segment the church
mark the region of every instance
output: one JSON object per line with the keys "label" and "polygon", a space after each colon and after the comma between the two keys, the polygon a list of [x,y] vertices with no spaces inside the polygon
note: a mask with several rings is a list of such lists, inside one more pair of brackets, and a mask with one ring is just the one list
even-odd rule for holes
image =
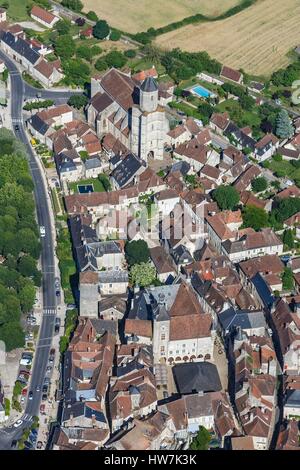
{"label": "church", "polygon": [[96,129],[97,135],[101,138],[106,134],[111,134],[121,142],[126,148],[144,161],[148,161],[148,158],[163,159],[163,153],[169,130],[169,122],[166,115],[165,108],[160,102],[158,85],[152,76],[146,77],[141,83],[130,76],[113,68],[101,76],[96,76],[91,79],[91,99],[87,109],[88,123]]}

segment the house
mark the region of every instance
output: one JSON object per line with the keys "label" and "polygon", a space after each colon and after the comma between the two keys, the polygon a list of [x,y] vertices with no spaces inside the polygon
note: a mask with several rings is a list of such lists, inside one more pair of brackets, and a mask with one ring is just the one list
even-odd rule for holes
{"label": "house", "polygon": [[83,165],[80,157],[74,148],[71,150],[67,150],[62,152],[58,155],[55,156],[55,161],[57,169],[58,174],[60,178],[61,182],[73,182],[77,181],[83,177]]}
{"label": "house", "polygon": [[50,87],[64,78],[64,75],[62,71],[60,61],[58,60],[53,62],[49,62],[43,59],[34,67],[34,74],[35,78],[39,80],[41,83],[47,87]]}
{"label": "house", "polygon": [[134,182],[135,177],[144,171],[143,161],[131,153],[126,156],[112,172],[110,178],[114,189],[118,190],[123,188]]}
{"label": "house", "polygon": [[180,197],[175,189],[166,189],[155,193],[154,198],[153,198],[159,213],[163,217],[169,215],[170,213],[179,202],[180,201]]}
{"label": "house", "polygon": [[236,237],[236,233],[239,228],[243,223],[242,219],[241,210],[231,211],[227,211],[220,212],[214,215],[209,215],[205,217],[207,228],[208,238],[211,243],[217,250],[220,254],[222,251],[222,243],[227,240],[235,241]]}
{"label": "house", "polygon": [[152,325],[150,321],[141,319],[133,319],[127,318],[125,321],[124,333],[127,343],[138,343],[142,344],[151,345],[152,343],[152,336],[153,334],[152,329]]}
{"label": "house", "polygon": [[237,240],[228,239],[222,243],[222,252],[234,263],[250,258],[268,254],[270,255],[275,254],[280,256],[283,252],[283,243],[271,229],[266,228],[256,233],[253,229],[246,229],[240,232],[240,236]]}
{"label": "house", "polygon": [[283,263],[277,255],[264,255],[257,257],[248,259],[239,263],[239,272],[242,284],[246,287],[251,290],[251,281],[259,272],[272,290],[282,290],[282,282],[281,275],[283,271],[284,267]]}
{"label": "house", "polygon": [[79,289],[80,301],[79,308],[80,316],[95,318],[98,318],[98,304],[100,296],[99,295],[99,280],[98,273],[93,271],[86,271],[79,274]]}
{"label": "house", "polygon": [[101,319],[106,320],[110,320],[117,321],[122,320],[126,311],[127,307],[127,303],[123,296],[110,296],[108,297],[104,297],[100,300],[98,305],[99,307],[99,315]]}
{"label": "house", "polygon": [[254,155],[258,162],[261,162],[269,158],[270,158],[276,153],[279,146],[279,140],[274,134],[270,133],[269,133],[263,136],[255,145],[255,148]]}
{"label": "house", "polygon": [[34,68],[42,58],[39,53],[34,50],[21,36],[15,35],[12,32],[8,31],[6,32],[2,32],[1,37],[1,47],[6,54],[8,55],[25,68],[28,72],[33,74]]}
{"label": "house", "polygon": [[210,118],[209,124],[213,131],[214,131],[219,134],[223,135],[224,132],[230,122],[229,114],[226,112],[222,113],[213,113],[211,117]]}
{"label": "house", "polygon": [[188,163],[194,172],[198,173],[205,164],[208,164],[212,166],[216,166],[220,161],[219,154],[214,150],[204,144],[199,142],[199,136],[188,141],[178,145],[173,152],[175,157],[184,161]]}
{"label": "house", "polygon": [[166,116],[165,108],[159,104],[159,97],[158,86],[153,76],[148,76],[140,85],[131,77],[115,69],[111,69],[100,77],[96,76],[91,79],[91,101],[87,108],[88,121],[96,130],[99,136],[109,133],[118,139],[128,149],[142,160],[147,161],[148,157],[162,159],[166,140],[166,136],[169,131],[169,122]]}
{"label": "house", "polygon": [[39,112],[30,117],[26,122],[28,129],[33,136],[39,139],[42,143],[46,144],[50,148],[52,148],[52,142],[49,137],[51,133],[55,132],[55,127],[62,126],[72,121],[73,121],[73,111],[71,107],[66,104],[62,104]]}
{"label": "house", "polygon": [[106,168],[107,167],[103,164],[104,162],[97,156],[85,160],[84,165],[84,174],[86,179],[94,178],[98,178],[99,174],[103,173]]}
{"label": "house", "polygon": [[176,270],[173,263],[171,258],[166,252],[162,246],[158,246],[150,249],[150,256],[153,263],[156,269],[158,279],[163,283],[167,281],[167,279],[176,278]]}
{"label": "house", "polygon": [[223,66],[221,71],[220,73],[220,77],[225,78],[238,84],[242,84],[243,80],[243,76],[242,73],[236,70],[226,66]]}
{"label": "house", "polygon": [[212,392],[217,392],[222,389],[219,376],[216,365],[208,362],[199,362],[195,363],[189,362],[191,363],[177,364],[172,368],[174,379],[178,392],[182,395],[203,393]]}
{"label": "house", "polygon": [[205,165],[204,165],[200,171],[200,177],[206,178],[212,181],[217,185],[220,185],[222,181],[222,177],[220,169],[217,168],[207,164]]}
{"label": "house", "polygon": [[112,295],[126,294],[128,286],[128,271],[113,270],[108,271],[99,271],[99,284],[100,292],[101,296]]}
{"label": "house", "polygon": [[37,5],[34,5],[31,10],[30,16],[36,21],[40,23],[44,26],[48,28],[53,28],[54,25],[59,21],[59,17],[58,17],[54,15],[50,12],[44,9]]}
{"label": "house", "polygon": [[285,419],[298,418],[300,415],[300,390],[288,390],[284,401],[283,415]]}
{"label": "house", "polygon": [[254,206],[258,208],[262,209],[268,212],[271,211],[272,207],[272,200],[263,200],[258,198],[254,195],[252,191],[242,191],[240,194],[240,202],[245,206]]}
{"label": "house", "polygon": [[281,427],[276,446],[276,450],[300,450],[299,445],[299,434],[298,423],[296,420],[292,419],[283,424]]}
{"label": "house", "polygon": [[231,121],[230,122],[224,132],[224,136],[231,142],[232,140],[239,150],[248,149],[249,149],[251,154],[255,151],[255,149],[256,141],[250,136],[248,132],[245,131],[245,129],[240,129],[236,124]]}
{"label": "house", "polygon": [[228,335],[236,331],[239,327],[245,333],[249,336],[255,335],[256,336],[264,336],[267,327],[265,319],[264,314],[261,310],[253,311],[255,310],[241,310],[231,307],[230,308],[220,313],[218,317],[221,328],[224,336]]}
{"label": "house", "polygon": [[288,198],[292,197],[290,198],[300,197],[300,190],[296,185],[292,185],[281,191],[277,193],[276,197],[280,199]]}

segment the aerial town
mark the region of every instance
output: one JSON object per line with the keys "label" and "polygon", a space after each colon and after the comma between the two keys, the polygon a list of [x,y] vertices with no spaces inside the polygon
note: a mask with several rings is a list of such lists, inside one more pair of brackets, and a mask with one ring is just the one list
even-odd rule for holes
{"label": "aerial town", "polygon": [[[88,10],[96,1],[24,1],[22,13],[19,0],[10,0],[0,6],[0,450],[178,451],[195,450],[300,450],[300,101],[293,95],[293,81],[300,78],[300,47],[294,42],[291,62],[264,74],[228,63],[199,48],[195,51],[160,48],[160,40],[173,29],[183,27],[166,20],[168,26],[128,34],[102,12]],[[241,7],[235,16],[247,14],[248,7]]]}

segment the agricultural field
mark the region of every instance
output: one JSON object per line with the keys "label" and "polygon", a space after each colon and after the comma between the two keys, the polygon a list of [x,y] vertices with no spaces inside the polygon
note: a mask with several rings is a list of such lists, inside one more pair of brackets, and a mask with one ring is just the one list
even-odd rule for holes
{"label": "agricultural field", "polygon": [[276,70],[287,65],[290,60],[287,53],[300,43],[300,30],[299,26],[300,16],[300,2],[296,0],[259,0],[256,4],[232,17],[219,21],[189,25],[162,35],[156,39],[156,43],[160,46],[167,49],[178,47],[187,51],[198,51],[205,50],[213,57],[227,65],[238,69],[242,68],[248,73],[267,76]]}
{"label": "agricultural field", "polygon": [[133,33],[144,31],[152,27],[157,28],[193,15],[197,13],[214,17],[219,15],[231,8],[239,4],[241,0],[149,0],[103,0],[99,2],[96,0],[82,0],[84,5],[84,12],[91,10],[95,11],[99,18],[107,20],[110,25],[123,31]]}

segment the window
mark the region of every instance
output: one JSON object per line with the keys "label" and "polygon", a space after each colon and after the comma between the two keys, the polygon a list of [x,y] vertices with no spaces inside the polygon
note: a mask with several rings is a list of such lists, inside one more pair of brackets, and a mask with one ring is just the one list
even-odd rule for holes
{"label": "window", "polygon": [[165,340],[165,333],[162,333],[161,336],[161,340]]}
{"label": "window", "polygon": [[154,96],[152,94],[151,99],[152,102],[154,100]]}

